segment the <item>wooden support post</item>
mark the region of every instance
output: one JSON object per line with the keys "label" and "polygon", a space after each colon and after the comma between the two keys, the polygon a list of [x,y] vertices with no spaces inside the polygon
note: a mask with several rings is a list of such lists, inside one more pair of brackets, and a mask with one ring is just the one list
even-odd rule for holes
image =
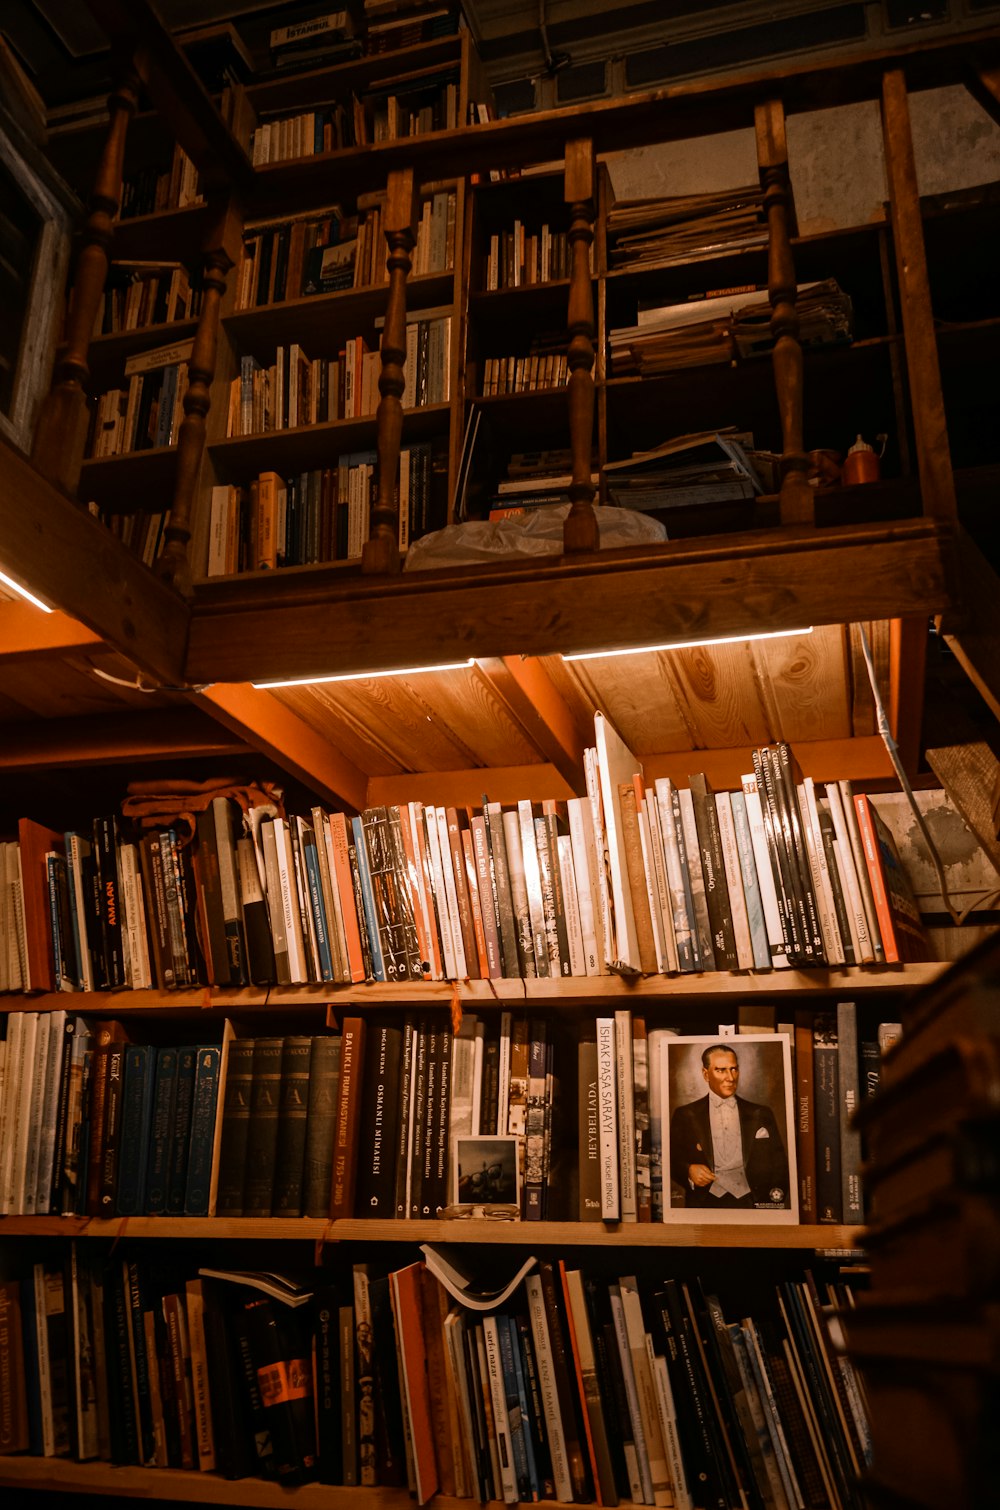
{"label": "wooden support post", "polygon": [[52,387],[42,406],[32,448],[32,464],[48,480],[75,496],[79,480],[89,422],[86,390],[89,379],[88,351],[109,266],[114,221],[119,207],[127,127],[137,107],[139,81],[130,62],[119,62],[115,85],[108,101],[109,127],[97,172],[76,266],[65,340],[55,363]]}
{"label": "wooden support post", "polygon": [[773,366],[782,431],[781,485],[778,499],[782,525],[814,525],[813,493],[807,481],[808,464],[803,441],[803,363],[796,306],[797,286],[791,247],[793,212],[786,143],[784,110],[780,99],[771,99],[756,107],[755,124],[759,172],[764,191],[764,207],[768,228],[768,293],[772,311],[770,326],[774,337]]}
{"label": "wooden support post", "polygon": [[592,461],[595,396],[593,373],[595,357],[595,323],[590,258],[594,239],[595,199],[595,174],[593,142],[586,138],[566,143],[564,196],[569,209],[570,284],[568,314],[568,390],[572,480],[567,492],[572,505],[564,525],[564,552],[569,553],[592,552],[599,548],[599,531],[593,505]]}
{"label": "wooden support post", "polygon": [[882,95],[882,125],[892,231],[895,249],[923,512],[941,520],[956,520],[956,500],[928,278],[905,77],[901,68],[890,68],[884,73]]}
{"label": "wooden support post", "polygon": [[216,216],[207,241],[202,274],[203,295],[198,323],[188,367],[188,385],[183,398],[184,417],[179,428],[172,504],[164,532],[164,544],[156,565],[157,575],[187,597],[192,596],[192,575],[188,549],[206,436],[206,422],[211,403],[211,386],[215,371],[222,303],[225,295],[227,275],[238,259],[242,221],[229,197],[216,201]]}
{"label": "wooden support post", "polygon": [[399,526],[397,492],[403,414],[404,368],[406,353],[406,286],[411,267],[411,255],[416,239],[414,183],[412,169],[389,172],[384,224],[388,253],[389,287],[385,320],[380,347],[381,369],[379,380],[380,400],[377,411],[377,495],[370,522],[369,539],[363,544],[362,571],[366,576],[399,573]]}

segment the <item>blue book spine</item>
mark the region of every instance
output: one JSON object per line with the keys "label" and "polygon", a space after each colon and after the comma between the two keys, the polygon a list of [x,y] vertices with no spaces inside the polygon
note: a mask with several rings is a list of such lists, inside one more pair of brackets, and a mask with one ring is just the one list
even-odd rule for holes
{"label": "blue book spine", "polygon": [[179,1048],[178,1058],[176,1098],[168,1151],[166,1204],[165,1211],[167,1215],[183,1215],[184,1209],[191,1123],[198,1052],[194,1045]]}
{"label": "blue book spine", "polygon": [[767,970],[772,967],[772,962],[765,923],[762,898],[755,864],[751,834],[744,793],[740,791],[731,793],[731,799],[738,852],[748,916],[755,969]]}
{"label": "blue book spine", "polygon": [[170,1152],[177,1088],[178,1049],[170,1047],[158,1049],[156,1056],[154,1091],[146,1174],[146,1210],[149,1215],[165,1214],[166,1207]]}
{"label": "blue book spine", "polygon": [[321,886],[318,856],[314,836],[310,834],[303,837],[302,850],[305,860],[310,903],[313,919],[322,981],[332,981],[334,977],[327,922]]}
{"label": "blue book spine", "polygon": [[221,1061],[221,1048],[214,1046],[200,1046],[197,1051],[197,1064],[191,1113],[190,1144],[187,1168],[187,1180],[183,1213],[188,1216],[208,1216]]}
{"label": "blue book spine", "polygon": [[351,821],[362,893],[362,898],[372,958],[373,973],[376,980],[382,982],[386,980],[377,919],[362,822],[361,817],[354,817]]}
{"label": "blue book spine", "polygon": [[510,1338],[513,1366],[517,1387],[520,1415],[527,1465],[527,1473],[531,1499],[537,1502],[542,1496],[541,1487],[535,1455],[530,1425],[532,1416],[529,1406],[527,1384],[524,1376],[517,1325],[513,1317],[505,1317]]}
{"label": "blue book spine", "polygon": [[500,1358],[507,1409],[511,1451],[513,1459],[519,1502],[531,1501],[533,1497],[528,1471],[524,1423],[515,1370],[513,1341],[508,1317],[501,1313],[496,1318]]}
{"label": "blue book spine", "polygon": [[124,1093],[121,1132],[121,1146],[115,1208],[118,1216],[140,1215],[145,1211],[145,1191],[153,1100],[155,1057],[155,1049],[147,1045],[133,1045],[126,1048]]}

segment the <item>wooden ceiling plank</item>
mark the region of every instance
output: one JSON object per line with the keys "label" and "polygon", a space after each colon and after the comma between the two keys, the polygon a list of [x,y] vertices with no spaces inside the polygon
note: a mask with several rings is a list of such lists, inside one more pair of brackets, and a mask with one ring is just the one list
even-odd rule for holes
{"label": "wooden ceiling plank", "polygon": [[695,748],[729,748],[744,742],[748,745],[766,743],[772,737],[771,726],[757,687],[748,645],[739,644],[681,649],[663,653],[671,667],[693,729]]}
{"label": "wooden ceiling plank", "polygon": [[772,738],[781,738],[793,742],[846,738],[852,734],[850,711],[850,684],[843,626],[818,626],[810,636],[752,642],[746,647],[748,658],[756,673],[760,695],[767,709]]}
{"label": "wooden ceiling plank", "polygon": [[159,759],[182,760],[241,754],[248,750],[245,742],[198,709],[183,707],[144,712],[41,720],[24,726],[6,728],[0,746],[0,768],[5,771],[134,763]]}
{"label": "wooden ceiling plank", "polygon": [[[764,532],[691,547],[681,543],[578,560],[562,557],[529,563],[530,571],[510,567],[414,574],[390,584],[318,574],[312,586],[303,576],[288,585],[264,579],[260,593],[241,587],[196,598],[186,670],[190,682],[263,680],[385,668],[411,663],[416,648],[427,665],[469,654],[482,657],[608,649],[634,642],[635,624],[642,624],[652,643],[754,633],[764,624],[773,629],[941,612],[958,601],[954,531],[948,526],[920,519],[880,525],[797,532]],[[269,626],[265,643],[258,632],[263,611]]]}
{"label": "wooden ceiling plank", "polygon": [[583,770],[584,751],[586,743],[569,708],[556,690],[539,659],[509,656],[483,659],[477,662],[477,670],[492,693],[499,697],[517,724],[523,729],[529,740],[553,765],[576,795],[583,795],[586,791]]}
{"label": "wooden ceiling plank", "polygon": [[0,568],[41,598],[82,623],[152,679],[172,685],[181,683],[190,612],[182,597],[156,579],[113,534],[41,476],[19,452],[4,442],[0,447],[5,504],[0,510]]}
{"label": "wooden ceiling plank", "polygon": [[564,800],[578,794],[551,762],[524,766],[504,767],[487,770],[480,768],[442,772],[417,772],[395,777],[372,777],[369,783],[368,798],[371,805],[378,805],[419,801],[427,804],[480,807],[484,797],[511,807],[521,799],[539,802],[547,799]]}
{"label": "wooden ceiling plank", "polygon": [[325,800],[360,811],[367,805],[367,776],[303,720],[269,693],[246,684],[213,684],[190,694],[192,702],[242,738],[248,745],[266,755]]}
{"label": "wooden ceiling plank", "polygon": [[0,601],[0,663],[46,655],[58,655],[101,647],[102,641],[98,634],[61,611],[46,613],[24,600]]}

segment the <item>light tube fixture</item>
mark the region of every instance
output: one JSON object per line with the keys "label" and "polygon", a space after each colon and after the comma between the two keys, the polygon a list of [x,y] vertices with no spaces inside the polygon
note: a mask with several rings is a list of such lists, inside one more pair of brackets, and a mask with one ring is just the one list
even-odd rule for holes
{"label": "light tube fixture", "polygon": [[563,654],[561,659],[570,662],[635,655],[681,649],[728,644],[735,644],[808,635],[814,631],[810,626],[785,630],[667,642],[617,649]]}
{"label": "light tube fixture", "polygon": [[45,613],[51,613],[53,609],[30,591],[6,573],[0,569],[0,584],[9,589]]}
{"label": "light tube fixture", "polygon": [[330,675],[278,680],[252,684],[256,690],[269,690],[277,688],[314,685],[393,677],[405,677],[428,673],[467,669],[476,663],[471,659],[447,663],[381,670],[334,674]]}

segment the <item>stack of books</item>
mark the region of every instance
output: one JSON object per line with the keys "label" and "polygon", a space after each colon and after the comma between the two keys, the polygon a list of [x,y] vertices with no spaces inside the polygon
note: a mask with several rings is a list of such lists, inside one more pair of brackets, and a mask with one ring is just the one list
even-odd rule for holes
{"label": "stack of books", "polygon": [[188,362],[193,349],[193,340],[136,354],[126,360],[124,374],[129,381],[127,388],[109,390],[100,396],[93,411],[88,446],[88,456],[98,458],[175,445],[183,416],[183,400],[188,384]]}
{"label": "stack of books", "polygon": [[608,264],[614,269],[683,262],[767,244],[767,227],[763,215],[763,189],[757,184],[735,189],[702,194],[614,201],[607,212]]}
{"label": "stack of books", "polygon": [[115,334],[152,325],[194,318],[200,311],[202,292],[200,288],[192,288],[187,270],[183,264],[176,262],[143,262],[116,260],[110,267],[97,318],[98,326],[102,334]]}
{"label": "stack of books", "polygon": [[[572,483],[572,465],[569,451],[557,448],[532,452],[515,452],[510,455],[506,476],[497,482],[496,489],[489,501],[489,518],[493,520],[516,516],[538,508],[567,502],[567,488]],[[590,478],[596,489],[600,478],[593,472]]]}
{"label": "stack of books", "polygon": [[604,471],[609,501],[617,506],[646,511],[751,498],[762,491],[761,481],[734,430],[679,436],[648,451],[634,453],[629,459],[605,464]]}
{"label": "stack of books", "polygon": [[154,165],[122,180],[119,216],[122,220],[202,203],[204,198],[198,188],[198,172],[194,163],[181,146],[176,144],[169,169]]}

